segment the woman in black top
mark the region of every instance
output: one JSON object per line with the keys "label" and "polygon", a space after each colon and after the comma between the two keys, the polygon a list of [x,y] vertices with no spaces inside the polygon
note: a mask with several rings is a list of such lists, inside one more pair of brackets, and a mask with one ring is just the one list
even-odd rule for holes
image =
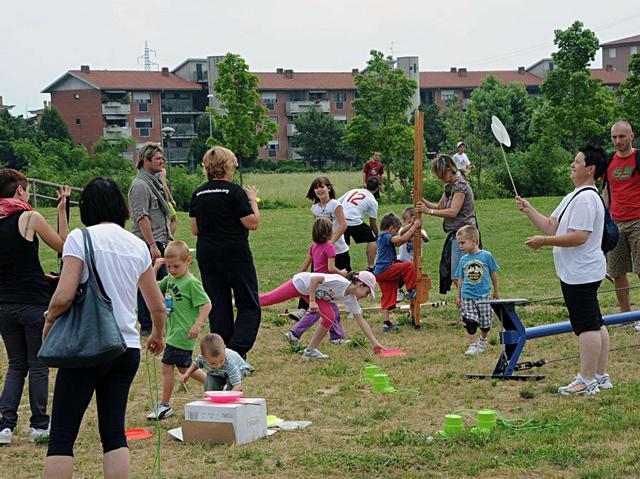
{"label": "woman in black top", "polygon": [[[190,208],[192,233],[198,237],[196,254],[204,288],[211,300],[212,308],[209,318],[211,332],[220,334],[226,345],[244,357],[254,344],[260,324],[261,314],[258,295],[257,277],[248,239],[248,231],[258,229],[260,216],[257,201],[257,190],[252,186],[243,188],[231,182],[238,162],[232,151],[222,147],[214,147],[204,155],[203,164],[208,180],[193,193]],[[238,313],[234,324],[232,291]]]}
{"label": "woman in black top", "polygon": [[31,411],[30,428],[30,439],[48,435],[49,417],[46,412],[48,397],[48,368],[36,357],[41,344],[44,321],[43,314],[50,300],[50,290],[38,257],[39,237],[55,251],[61,252],[68,232],[68,225],[65,211],[66,199],[71,191],[65,186],[59,191],[58,216],[60,233],[56,233],[47,223],[41,214],[33,211],[28,203],[29,196],[27,178],[21,173],[12,169],[1,169],[0,174],[0,262],[0,330],[7,352],[9,365],[0,401],[0,444],[10,444],[17,422],[17,413],[27,373],[29,377],[29,395]]}

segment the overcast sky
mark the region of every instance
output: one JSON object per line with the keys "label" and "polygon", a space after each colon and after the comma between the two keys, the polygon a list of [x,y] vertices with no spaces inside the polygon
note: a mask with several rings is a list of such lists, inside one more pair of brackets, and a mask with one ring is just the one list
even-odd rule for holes
{"label": "overcast sky", "polygon": [[[243,56],[253,71],[275,71],[276,67],[292,68],[296,71],[346,71],[364,66],[372,48],[398,56],[419,55],[420,70],[448,70],[450,66],[466,67],[470,70],[509,69],[530,65],[553,52],[553,30],[566,28],[575,20],[580,20],[604,42],[640,34],[640,2],[636,0],[603,1],[583,0],[452,0],[437,2],[429,0],[70,0],[31,0],[9,1],[0,6],[3,32],[0,43],[0,92],[6,104],[15,104],[12,114],[24,114],[26,109],[37,109],[48,96],[39,92],[69,69],[78,69],[82,63],[94,69],[144,69],[136,58],[143,54],[145,39],[157,53],[155,63],[172,68],[188,57],[203,57],[233,52]],[[600,54],[593,65],[601,67]]]}

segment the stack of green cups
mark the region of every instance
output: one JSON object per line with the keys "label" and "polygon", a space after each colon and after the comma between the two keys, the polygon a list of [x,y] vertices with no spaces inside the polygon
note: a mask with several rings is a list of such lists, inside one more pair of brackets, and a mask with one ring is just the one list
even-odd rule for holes
{"label": "stack of green cups", "polygon": [[454,414],[450,414],[445,416],[444,427],[443,434],[448,437],[454,436],[463,432],[463,418],[459,415]]}
{"label": "stack of green cups", "polygon": [[391,387],[389,383],[388,375],[383,373],[379,373],[372,376],[372,388],[374,393],[393,392],[394,388]]}
{"label": "stack of green cups", "polygon": [[480,430],[484,432],[489,432],[496,428],[497,424],[496,415],[496,411],[486,409],[482,409],[477,412],[477,420],[476,429]]}
{"label": "stack of green cups", "polygon": [[365,366],[364,367],[364,375],[365,381],[369,382],[373,382],[373,376],[380,373],[380,369],[379,366],[375,365],[367,365]]}

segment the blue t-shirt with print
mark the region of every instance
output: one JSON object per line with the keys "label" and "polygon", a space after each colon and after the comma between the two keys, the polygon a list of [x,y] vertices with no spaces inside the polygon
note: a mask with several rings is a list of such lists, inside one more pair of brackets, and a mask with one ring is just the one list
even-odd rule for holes
{"label": "blue t-shirt with print", "polygon": [[454,275],[455,278],[463,278],[463,283],[461,293],[462,299],[480,299],[487,298],[490,294],[492,285],[490,273],[497,271],[499,266],[489,251],[481,250],[475,254],[466,254],[461,257]]}
{"label": "blue t-shirt with print", "polygon": [[391,241],[393,234],[386,232],[381,232],[377,239],[377,255],[374,272],[375,275],[379,275],[385,271],[395,262],[397,254],[395,245]]}

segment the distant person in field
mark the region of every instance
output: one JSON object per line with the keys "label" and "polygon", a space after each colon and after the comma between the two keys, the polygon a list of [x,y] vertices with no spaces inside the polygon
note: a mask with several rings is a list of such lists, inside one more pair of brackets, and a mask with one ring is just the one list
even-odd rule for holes
{"label": "distant person in field", "polygon": [[439,292],[444,295],[449,291],[462,253],[458,246],[456,239],[456,233],[462,226],[469,225],[477,227],[476,214],[473,191],[465,178],[457,176],[457,168],[452,158],[447,155],[441,155],[432,163],[431,171],[444,185],[444,192],[438,203],[432,203],[424,198],[416,204],[416,210],[423,213],[443,218],[443,228],[447,235],[441,256],[439,271],[440,275]]}
{"label": "distant person in field", "polygon": [[[232,182],[238,163],[235,154],[227,148],[216,146],[207,151],[202,159],[207,181],[195,190],[192,196],[189,213],[192,233],[197,236],[196,254],[204,288],[212,303],[212,309],[209,315],[210,332],[219,334],[227,345],[244,358],[254,345],[261,321],[261,312],[258,295],[258,281],[248,238],[249,232],[257,230],[260,222],[260,213],[257,201],[258,190],[251,186],[243,187]],[[238,312],[234,322],[233,300]]]}
{"label": "distant person in field", "polygon": [[[376,177],[371,177],[367,180],[366,189],[361,188],[349,190],[337,200],[343,205],[347,226],[344,237],[348,246],[353,238],[356,244],[367,243],[366,251],[368,270],[373,271],[375,265],[376,249],[376,239],[378,232],[377,220],[378,210],[378,204],[375,195],[379,190],[379,179]],[[369,226],[362,221],[365,216],[369,218]]]}
{"label": "distant person in field", "polygon": [[[622,120],[615,123],[611,130],[611,138],[616,150],[610,159],[604,174],[604,191],[605,203],[609,205],[610,212],[620,231],[620,238],[616,247],[607,254],[607,267],[608,273],[613,279],[619,306],[622,312],[631,311],[630,297],[628,288],[629,284],[627,273],[634,273],[640,275],[640,156],[636,148],[632,146],[634,135],[631,126],[627,121]],[[640,332],[640,322],[636,322],[635,330]]]}
{"label": "distant person in field", "polygon": [[380,193],[383,189],[384,180],[383,176],[384,172],[384,167],[380,160],[381,158],[381,153],[377,151],[373,151],[371,157],[365,164],[362,171],[363,177],[363,185],[367,186],[368,179],[374,177],[379,179],[379,187],[378,191],[373,194],[378,201],[380,198]]}
{"label": "distant person in field", "polygon": [[458,170],[456,175],[462,178],[463,176],[465,180],[469,180],[468,179],[469,170],[473,168],[467,155],[465,152],[465,145],[463,141],[458,142],[456,147],[458,151],[451,157],[455,163]]}
{"label": "distant person in field", "polygon": [[580,371],[572,382],[559,388],[558,392],[563,395],[590,395],[614,387],[607,372],[609,349],[609,335],[603,321],[598,299],[598,289],[606,274],[606,261],[601,247],[604,228],[605,210],[595,186],[595,179],[600,177],[606,168],[606,155],[602,149],[588,146],[579,151],[571,165],[571,179],[575,186],[574,191],[565,196],[556,209],[547,217],[538,212],[526,199],[516,196],[516,205],[544,235],[530,236],[524,244],[535,250],[545,246],[552,246],[555,267],[573,330],[579,339]]}
{"label": "distant person in field", "polygon": [[[306,198],[312,201],[311,212],[315,218],[326,218],[331,221],[333,228],[333,234],[330,241],[335,245],[336,252],[335,263],[335,267],[340,270],[351,271],[349,248],[344,239],[344,232],[346,231],[347,225],[343,207],[336,198],[336,193],[332,184],[329,178],[325,176],[319,176],[313,180],[307,193]],[[298,309],[289,313],[289,317],[293,320],[297,321],[303,318],[306,314],[308,305],[304,297],[300,297],[298,304]],[[312,271],[315,271],[311,265]]]}

